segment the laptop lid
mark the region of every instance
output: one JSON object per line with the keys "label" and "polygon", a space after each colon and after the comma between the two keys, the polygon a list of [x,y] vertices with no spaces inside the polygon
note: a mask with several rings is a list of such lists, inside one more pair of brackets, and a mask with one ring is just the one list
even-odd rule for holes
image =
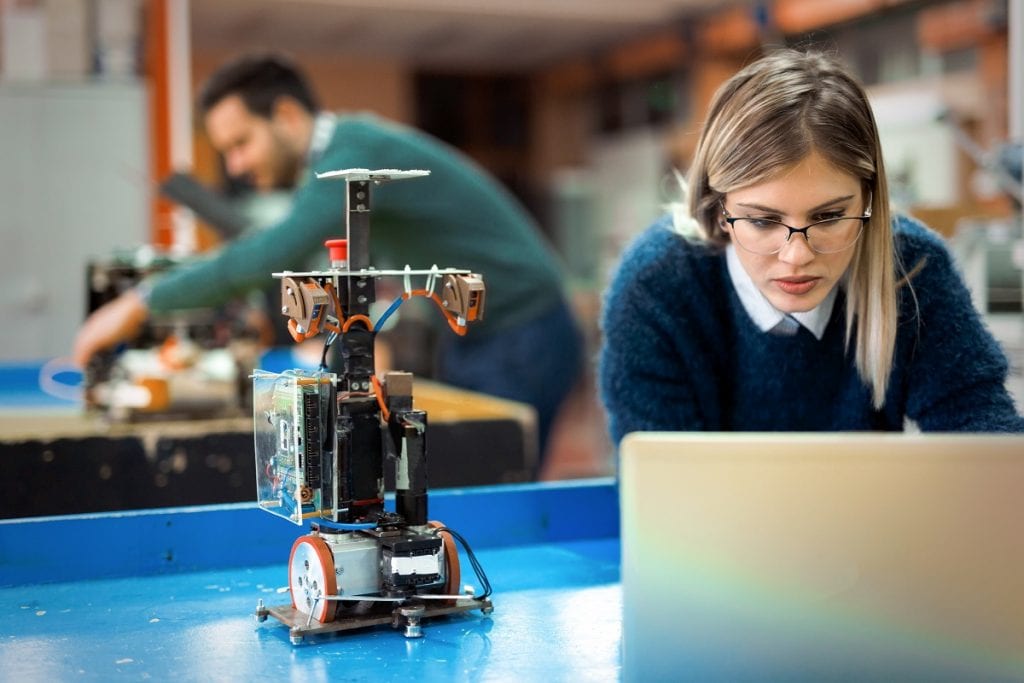
{"label": "laptop lid", "polygon": [[623,675],[625,680],[1024,680],[1024,436],[887,434],[644,433],[628,435],[621,444],[620,484],[623,612]]}

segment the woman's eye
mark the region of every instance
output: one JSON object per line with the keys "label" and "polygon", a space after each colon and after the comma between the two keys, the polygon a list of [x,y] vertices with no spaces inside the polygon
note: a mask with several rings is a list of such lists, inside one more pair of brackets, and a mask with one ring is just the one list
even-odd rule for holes
{"label": "woman's eye", "polygon": [[774,220],[765,218],[748,218],[749,223],[755,228],[764,229],[769,229],[779,226],[778,222]]}
{"label": "woman's eye", "polygon": [[815,221],[833,220],[844,216],[845,212],[836,210],[838,211],[827,212],[820,214],[815,218]]}

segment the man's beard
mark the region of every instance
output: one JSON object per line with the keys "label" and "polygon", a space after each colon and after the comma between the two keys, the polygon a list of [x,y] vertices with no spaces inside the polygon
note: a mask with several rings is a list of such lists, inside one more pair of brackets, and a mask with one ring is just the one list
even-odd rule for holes
{"label": "man's beard", "polygon": [[279,190],[289,190],[294,189],[297,183],[301,166],[298,158],[293,158],[289,155],[282,154],[278,164],[276,164],[273,170],[272,189]]}

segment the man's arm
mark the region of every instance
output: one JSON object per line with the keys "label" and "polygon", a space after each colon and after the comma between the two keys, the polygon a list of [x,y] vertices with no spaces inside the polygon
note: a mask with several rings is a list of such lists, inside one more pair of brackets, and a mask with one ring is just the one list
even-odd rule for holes
{"label": "man's arm", "polygon": [[303,185],[294,195],[291,208],[284,218],[269,228],[230,243],[212,255],[173,269],[153,281],[148,307],[155,313],[177,310],[219,306],[253,289],[270,284],[271,273],[286,270],[304,270],[310,255],[323,246],[324,239],[340,236],[344,228],[344,191],[335,183],[314,181]]}
{"label": "man's arm", "polygon": [[72,358],[77,365],[84,367],[92,356],[99,352],[138,335],[148,315],[148,309],[141,293],[133,288],[94,311],[87,319],[79,330],[73,345]]}
{"label": "man's arm", "polygon": [[269,284],[271,272],[303,269],[307,258],[323,241],[343,228],[344,193],[333,183],[313,181],[297,191],[290,211],[280,222],[252,236],[230,243],[213,255],[176,267],[146,283],[151,286],[147,299],[138,291],[132,290],[94,311],[80,328],[73,345],[72,357],[82,368],[95,353],[136,337],[151,312],[160,313],[168,311],[218,306],[258,286]]}

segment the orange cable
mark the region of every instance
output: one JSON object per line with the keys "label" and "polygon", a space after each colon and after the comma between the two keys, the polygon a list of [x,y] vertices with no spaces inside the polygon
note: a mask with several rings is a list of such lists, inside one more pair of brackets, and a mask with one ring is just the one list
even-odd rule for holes
{"label": "orange cable", "polygon": [[354,322],[364,322],[368,331],[373,331],[373,323],[366,315],[358,314],[352,316],[343,322],[342,331],[346,333]]}
{"label": "orange cable", "polygon": [[465,336],[467,329],[465,325],[459,325],[457,319],[444,305],[439,296],[434,292],[429,291],[425,289],[420,289],[407,292],[403,294],[403,298],[407,299],[413,296],[421,296],[433,300],[446,319],[451,329],[460,336]]}
{"label": "orange cable", "polygon": [[390,421],[390,412],[386,406],[383,395],[383,389],[376,375],[371,375],[371,380],[377,400],[379,406],[383,417],[385,421]]}

